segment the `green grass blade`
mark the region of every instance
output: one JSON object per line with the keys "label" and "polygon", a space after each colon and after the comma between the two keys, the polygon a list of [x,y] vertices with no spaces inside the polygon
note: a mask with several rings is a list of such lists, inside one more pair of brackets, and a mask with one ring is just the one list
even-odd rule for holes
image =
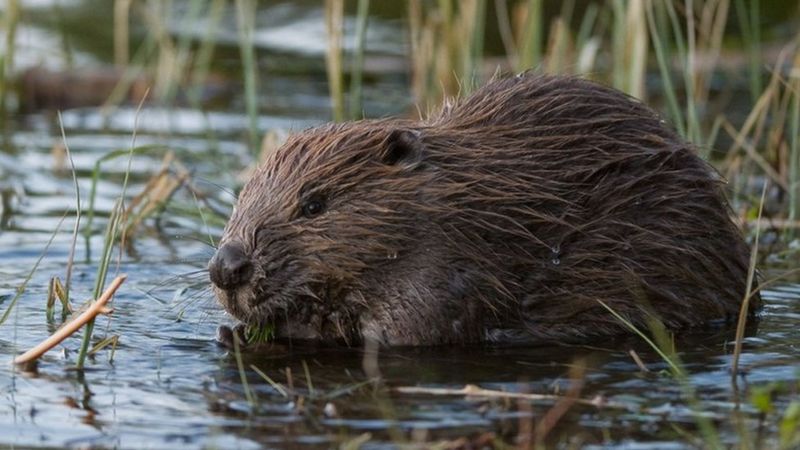
{"label": "green grass blade", "polygon": [[362,91],[363,75],[364,57],[366,41],[366,33],[368,24],[369,12],[369,0],[358,0],[358,6],[356,20],[355,46],[352,61],[351,73],[349,114],[350,118],[355,120],[363,118],[363,106]]}

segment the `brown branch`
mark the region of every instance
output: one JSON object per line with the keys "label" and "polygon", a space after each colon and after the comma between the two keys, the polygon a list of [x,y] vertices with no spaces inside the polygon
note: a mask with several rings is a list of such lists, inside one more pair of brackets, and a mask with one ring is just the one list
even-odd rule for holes
{"label": "brown branch", "polygon": [[115,278],[102,295],[83,312],[60,328],[53,334],[36,346],[23,354],[16,357],[13,362],[16,364],[24,364],[39,358],[48,351],[70,336],[99,314],[108,314],[114,310],[105,306],[111,299],[116,291],[126,279],[126,275],[122,275]]}
{"label": "brown branch", "polygon": [[[392,390],[402,394],[452,395],[459,395],[489,398],[508,398],[529,400],[536,401],[545,400],[549,401],[562,399],[564,397],[559,395],[542,394],[520,393],[492,390],[484,389],[471,384],[459,389],[437,388],[430,388],[410,386],[397,387]],[[598,407],[606,407],[627,409],[627,405],[609,402],[600,395],[592,399],[576,399],[574,403]]]}

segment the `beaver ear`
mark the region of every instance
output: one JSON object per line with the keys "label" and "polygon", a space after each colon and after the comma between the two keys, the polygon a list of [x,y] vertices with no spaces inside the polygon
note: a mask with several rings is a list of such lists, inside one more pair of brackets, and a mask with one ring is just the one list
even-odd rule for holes
{"label": "beaver ear", "polygon": [[414,166],[420,162],[423,156],[424,146],[421,141],[419,132],[414,130],[402,129],[396,129],[391,132],[383,143],[380,154],[380,160],[387,165],[396,165],[401,164],[405,166]]}

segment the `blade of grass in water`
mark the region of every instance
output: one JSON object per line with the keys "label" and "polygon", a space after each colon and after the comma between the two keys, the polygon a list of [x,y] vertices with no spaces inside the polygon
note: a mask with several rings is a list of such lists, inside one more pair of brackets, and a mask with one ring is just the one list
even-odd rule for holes
{"label": "blade of grass in water", "polygon": [[768,183],[765,182],[762,191],[759,207],[753,247],[751,251],[750,263],[747,278],[746,287],[741,305],[737,324],[733,358],[732,359],[731,380],[732,384],[736,386],[739,369],[739,364],[742,348],[746,323],[749,315],[749,305],[752,297],[751,290],[754,284],[755,272],[755,268],[758,252],[760,233],[760,225],[767,188]]}
{"label": "blade of grass in water", "polygon": [[682,368],[670,357],[652,340],[642,331],[637,328],[634,324],[622,316],[604,302],[600,300],[597,300],[600,304],[614,316],[617,320],[639,336],[662,358],[662,360],[668,364],[672,370],[674,374],[678,374],[684,376],[685,374]]}
{"label": "blade of grass in water", "polygon": [[311,377],[309,368],[306,361],[304,359],[302,362],[308,390],[309,397],[313,397],[315,396],[315,392]]}
{"label": "blade of grass in water", "polygon": [[[92,298],[97,299],[102,292],[110,265],[111,257],[120,223],[122,216],[123,209],[122,200],[120,199],[115,203],[105,234],[103,252],[100,259],[96,276],[95,285]],[[94,318],[88,322],[84,328],[84,334],[76,365],[77,369],[82,369],[90,346],[92,333],[94,326]]]}
{"label": "blade of grass in water", "polygon": [[256,372],[260,376],[265,380],[283,397],[288,398],[289,395],[286,389],[278,383],[276,382],[260,369],[254,365],[250,365],[250,368]]}
{"label": "blade of grass in water", "polygon": [[60,110],[58,113],[58,120],[64,148],[69,160],[74,186],[76,202],[76,218],[73,231],[72,241],[70,247],[66,269],[64,288],[64,298],[61,300],[65,303],[69,303],[69,299],[71,284],[71,279],[76,246],[80,227],[81,215],[81,201],[80,190],[73,158],[68,146],[62,118]]}
{"label": "blade of grass in water", "polygon": [[702,415],[702,410],[693,387],[690,382],[686,371],[681,364],[677,354],[672,351],[668,354],[666,349],[670,348],[666,330],[662,324],[653,318],[650,324],[651,332],[655,340],[651,339],[630,321],[623,317],[603,301],[596,300],[627,328],[642,338],[669,366],[675,379],[677,380],[687,402],[694,413],[694,419],[703,436],[703,444],[708,448],[719,449],[723,448],[718,434],[709,418]]}
{"label": "blade of grass in water", "polygon": [[[138,123],[142,107],[149,93],[149,88],[144,94],[138,105],[134,119],[133,129],[130,147],[128,151],[128,162],[120,195],[114,206],[106,229],[103,252],[99,261],[92,298],[97,299],[102,294],[111,260],[111,255],[124,218],[124,201],[130,176],[132,160],[135,153]],[[77,369],[82,370],[91,345],[91,336],[93,331],[95,320],[91,319],[84,328],[84,333],[76,364]]]}
{"label": "blade of grass in water", "polygon": [[109,356],[109,363],[113,362],[115,351],[119,342],[119,335],[115,335],[106,338],[97,343],[89,352],[90,356],[95,354],[104,348],[110,345],[111,349]]}
{"label": "blade of grass in water", "polygon": [[246,375],[241,354],[239,338],[234,334],[233,340],[234,348],[234,355],[236,360],[238,371],[244,392],[246,398],[250,407],[250,412],[253,413],[257,407],[257,400],[254,393],[250,387]]}

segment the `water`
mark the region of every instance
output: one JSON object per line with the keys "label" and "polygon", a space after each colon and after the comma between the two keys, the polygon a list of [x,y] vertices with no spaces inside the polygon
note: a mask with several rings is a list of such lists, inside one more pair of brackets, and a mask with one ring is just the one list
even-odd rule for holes
{"label": "water", "polygon": [[[275,444],[314,444],[322,449],[369,432],[374,446],[415,438],[427,441],[477,435],[489,431],[511,440],[522,422],[539,419],[551,402],[535,402],[531,408],[521,408],[517,402],[456,396],[408,395],[391,391],[398,386],[450,387],[457,390],[468,384],[501,391],[543,393],[564,392],[569,386],[568,369],[578,358],[587,362],[586,385],[579,396],[589,400],[599,395],[620,407],[576,406],[567,413],[554,434],[568,433],[568,440],[591,443],[603,440],[621,449],[635,442],[646,448],[658,448],[675,437],[672,425],[694,430],[693,416],[674,381],[657,373],[667,367],[636,340],[600,342],[592,346],[545,348],[468,348],[385,350],[378,355],[378,369],[386,384],[378,387],[369,382],[362,351],[355,349],[277,348],[244,356],[244,367],[255,366],[288,390],[289,378],[295,389],[287,398],[251,370],[246,373],[257,400],[255,409],[248,404],[234,357],[213,342],[215,324],[226,320],[214,305],[201,299],[190,303],[172,299],[182,283],[170,283],[166,272],[179,273],[193,269],[164,256],[124,264],[120,269],[131,277],[114,301],[114,319],[98,321],[98,335],[120,334],[120,342],[112,364],[105,351],[92,360],[83,374],[70,369],[80,340],[74,337],[42,359],[35,374],[16,372],[10,364],[0,365],[0,434],[2,443],[23,446],[73,446],[166,447],[178,444],[194,447],[254,447]],[[800,314],[799,285],[788,285],[766,293],[768,304],[758,332],[746,340],[742,361],[748,375],[739,385],[744,389],[776,382],[797,383],[798,338],[794,326]],[[726,333],[711,333],[681,342],[682,356],[704,412],[728,432],[735,401],[745,397],[741,414],[754,428],[758,415],[743,393],[733,393],[729,379],[731,345]],[[44,278],[35,277],[0,338],[0,353],[6,358],[44,338],[50,332],[43,318]],[[87,292],[91,287],[91,276],[81,276],[89,268],[79,266],[74,292]],[[642,374],[626,352],[635,349],[653,373]],[[56,263],[41,268],[39,274],[61,270]]]}
{"label": "water", "polygon": [[[363,448],[446,441],[479,446],[494,439],[512,443],[522,431],[538,425],[554,402],[401,392],[397,388],[413,386],[460,389],[467,385],[512,393],[562,394],[570,388],[570,368],[586,364],[581,399],[602,399],[608,406],[572,405],[548,435],[547,444],[593,448],[691,448],[692,439],[680,435],[700,436],[692,404],[682,397],[680,384],[663,373],[669,368],[637,338],[595,342],[591,345],[525,348],[450,348],[383,350],[376,356],[361,349],[276,346],[242,355],[249,388],[244,387],[235,357],[214,342],[216,325],[231,322],[214,303],[203,268],[222,229],[239,173],[251,162],[241,90],[236,88],[232,97],[204,112],[187,107],[123,106],[104,117],[94,106],[63,111],[63,124],[78,176],[82,202],[86,207],[94,162],[111,150],[130,148],[136,128],[135,145],[159,144],[174,150],[176,158],[192,171],[194,194],[185,188],[178,191],[157,223],[151,220],[139,230],[131,247],[114,258],[112,273],[127,273],[128,279],[115,297],[113,318],[99,318],[94,337],[120,336],[112,362],[107,348],[89,360],[85,371],[73,370],[81,335],[72,337],[42,358],[34,372],[23,372],[9,363],[14,355],[38,343],[55,329],[45,318],[44,307],[49,277],[64,276],[74,222],[75,194],[68,163],[52,154],[61,136],[55,116],[42,112],[11,118],[0,161],[0,311],[6,311],[18,287],[25,281],[65,212],[69,213],[0,333],[0,447],[247,448],[308,446],[322,448],[367,441]],[[725,443],[736,442],[738,418],[754,439],[761,432],[764,448],[776,446],[778,415],[798,395],[800,372],[800,285],[788,279],[763,293],[766,303],[760,323],[747,336],[741,361],[746,373],[735,390],[730,381],[732,331],[714,330],[680,339],[677,344],[702,416],[710,418]],[[296,10],[284,3],[270,14],[262,11],[258,20],[284,20],[284,26],[258,35],[259,50],[310,68],[311,77],[265,69],[260,80],[261,130],[303,128],[328,116],[327,92],[320,69],[319,10],[304,4]],[[410,109],[402,74],[377,74],[366,88],[368,115],[400,114]],[[72,288],[73,301],[78,303],[91,296],[102,239],[98,233],[88,241],[78,238]],[[124,157],[104,162],[96,206],[100,213],[92,227],[101,232],[121,186],[129,161]],[[128,193],[137,194],[161,166],[164,152],[134,156]],[[774,411],[763,419],[751,402],[752,394],[775,385]],[[376,18],[369,24],[388,44],[379,51],[391,55],[403,49],[391,41],[393,21]],[[76,50],[76,61],[103,61],[102,51],[83,47]],[[57,35],[45,26],[28,26],[22,34],[57,40]],[[308,41],[296,41],[290,49],[279,31],[307,32]],[[651,372],[641,372],[628,352],[633,349]],[[33,61],[42,50],[35,46],[19,54]],[[253,367],[266,374],[279,388],[264,380]],[[559,263],[559,249],[553,248],[553,264]],[[783,261],[782,266],[797,266],[796,261]],[[199,207],[198,194],[208,197]]]}

